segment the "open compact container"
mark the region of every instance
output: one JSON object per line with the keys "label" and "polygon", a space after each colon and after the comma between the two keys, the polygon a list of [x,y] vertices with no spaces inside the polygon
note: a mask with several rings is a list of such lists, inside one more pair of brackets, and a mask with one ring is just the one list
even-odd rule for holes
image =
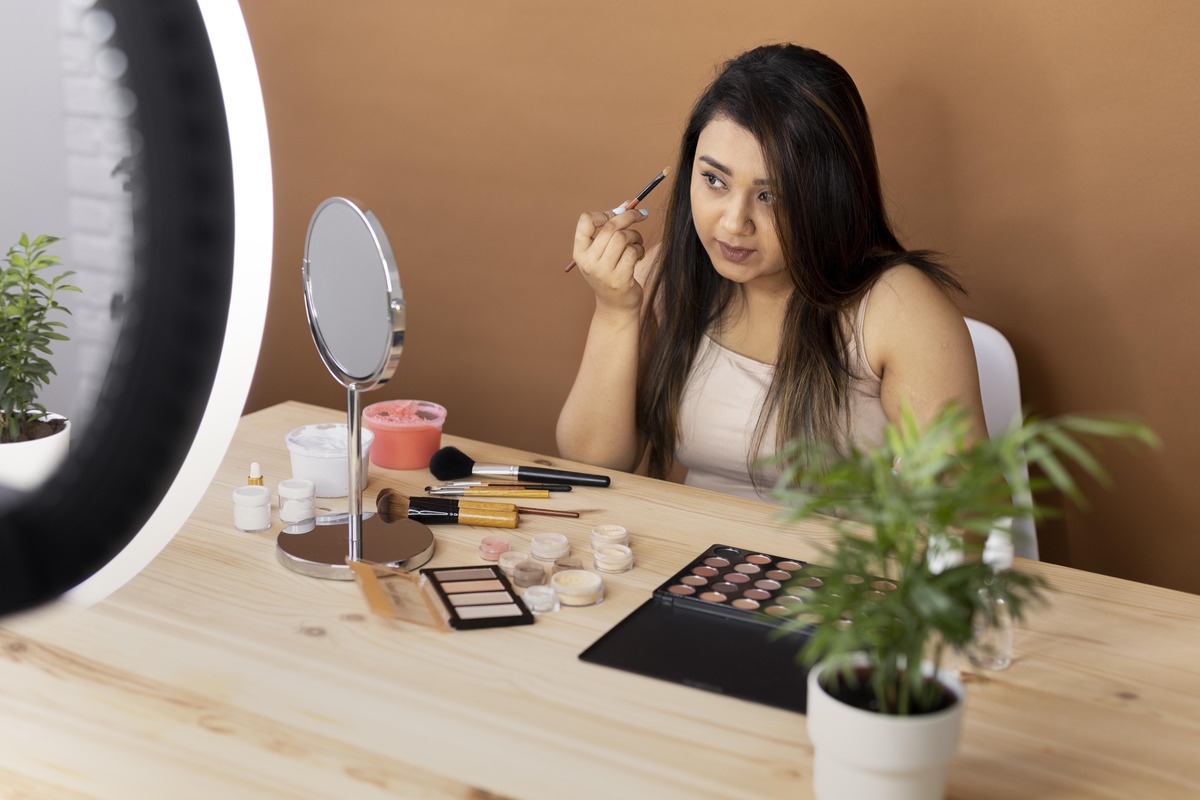
{"label": "open compact container", "polygon": [[582,660],[804,713],[806,705],[806,670],[798,658],[809,637],[806,631],[787,625],[801,613],[811,588],[804,583],[813,579],[801,575],[806,562],[715,543],[654,590],[652,597],[579,655]]}
{"label": "open compact container", "polygon": [[421,569],[418,574],[382,565],[347,559],[347,563],[373,613],[447,631],[533,624],[533,615],[519,597],[498,565],[481,565]]}

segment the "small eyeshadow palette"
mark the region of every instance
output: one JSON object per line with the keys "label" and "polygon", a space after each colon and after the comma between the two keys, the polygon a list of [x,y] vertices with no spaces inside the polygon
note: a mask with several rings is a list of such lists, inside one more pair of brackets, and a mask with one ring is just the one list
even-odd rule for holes
{"label": "small eyeshadow palette", "polygon": [[533,616],[517,596],[508,580],[497,565],[424,569],[417,574],[381,564],[351,559],[346,560],[371,612],[387,618],[398,619],[444,631],[530,624],[534,622]]}
{"label": "small eyeshadow palette", "polygon": [[738,619],[772,625],[796,615],[813,589],[820,584],[820,578],[800,576],[800,572],[807,566],[806,562],[715,543],[655,590],[654,599],[681,609],[688,608]]}
{"label": "small eyeshadow palette", "polygon": [[444,622],[452,628],[460,630],[530,624],[534,622],[533,615],[519,598],[498,565],[421,569],[419,584],[423,593]]}

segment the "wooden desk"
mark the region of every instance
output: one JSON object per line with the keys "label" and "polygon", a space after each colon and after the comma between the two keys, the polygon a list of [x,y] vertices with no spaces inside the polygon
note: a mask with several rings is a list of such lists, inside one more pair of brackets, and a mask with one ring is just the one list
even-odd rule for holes
{"label": "wooden desk", "polygon": [[[0,796],[138,798],[177,797],[381,798],[386,797],[537,798],[789,798],[810,796],[811,750],[801,715],[582,662],[576,656],[645,600],[653,588],[712,542],[813,559],[825,534],[819,522],[786,529],[776,521],[774,507],[617,473],[611,489],[580,489],[546,502],[560,508],[602,508],[577,520],[527,516],[510,536],[524,550],[533,533],[559,529],[584,554],[591,526],[602,521],[629,526],[638,562],[633,572],[607,577],[608,598],[598,606],[543,615],[531,626],[443,634],[369,615],[355,583],[314,580],[288,571],[275,561],[276,531],[248,535],[234,530],[229,496],[257,459],[271,487],[291,473],[283,435],[300,424],[344,419],[337,411],[289,403],[246,416],[224,463],[192,519],[155,561],[123,588],[91,610],[60,606],[4,621],[0,639]],[[1014,666],[971,682],[962,745],[951,771],[951,798],[1195,798],[1200,791],[1200,597],[1040,563],[1033,566],[1057,587],[1050,606],[1018,632]],[[476,546],[484,528],[437,526],[434,566],[478,563]],[[446,436],[478,462],[533,463],[537,455]],[[390,472],[372,467],[368,498],[385,484],[416,495],[431,479],[426,471]]]}

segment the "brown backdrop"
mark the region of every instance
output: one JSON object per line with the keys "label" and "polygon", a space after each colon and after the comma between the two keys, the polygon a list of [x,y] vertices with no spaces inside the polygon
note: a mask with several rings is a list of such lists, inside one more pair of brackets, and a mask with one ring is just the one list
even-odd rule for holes
{"label": "brown backdrop", "polygon": [[[1198,474],[1200,438],[1191,406],[1199,390],[1200,338],[1193,334],[1200,155],[1197,148],[1200,5],[1193,2],[907,0],[728,3],[705,0],[612,4],[525,0],[424,3],[365,0],[343,3],[242,0],[262,77],[271,134],[276,197],[276,247],[269,323],[248,410],[292,398],[341,408],[345,399],[316,356],[304,319],[299,272],[307,220],[318,201],[334,193],[356,197],[380,216],[397,254],[409,307],[408,343],[394,381],[364,401],[417,396],[446,404],[453,433],[553,454],[555,418],[574,375],[593,301],[579,275],[563,275],[579,211],[616,205],[672,160],[682,118],[719,61],[760,43],[790,40],[822,49],[853,74],[870,108],[893,217],[907,245],[944,251],[971,291],[962,310],[1005,331],[1018,353],[1026,402],[1039,413],[1131,411],[1151,423],[1166,442],[1157,454],[1117,447],[1105,453],[1115,487],[1089,487],[1092,508],[1040,526],[1044,559],[1189,591],[1200,591],[1191,478]],[[653,218],[666,192],[646,201]]]}

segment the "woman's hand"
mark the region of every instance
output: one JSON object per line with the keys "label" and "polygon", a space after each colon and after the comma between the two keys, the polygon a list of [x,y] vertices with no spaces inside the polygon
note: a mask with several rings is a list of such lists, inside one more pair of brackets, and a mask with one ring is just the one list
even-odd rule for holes
{"label": "woman's hand", "polygon": [[595,294],[599,306],[617,310],[638,310],[642,306],[643,290],[634,273],[636,264],[646,255],[642,235],[631,227],[645,218],[646,213],[638,208],[614,215],[611,211],[587,212],[581,215],[576,231],[573,255],[577,265]]}

